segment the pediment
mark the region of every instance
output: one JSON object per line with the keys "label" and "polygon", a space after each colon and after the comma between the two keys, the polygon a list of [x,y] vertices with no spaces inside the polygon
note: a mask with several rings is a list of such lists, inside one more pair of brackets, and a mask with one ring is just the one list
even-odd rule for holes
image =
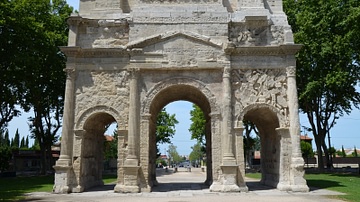
{"label": "pediment", "polygon": [[213,40],[209,37],[195,33],[191,32],[186,32],[173,31],[169,32],[166,32],[162,34],[159,34],[151,36],[134,41],[127,44],[127,48],[129,49],[138,48],[144,48],[155,45],[156,44],[161,44],[179,39],[186,39],[187,42],[201,44],[205,46],[208,46],[219,49],[222,49],[223,45],[223,43],[219,41]]}
{"label": "pediment", "polygon": [[146,64],[154,63],[161,64],[160,67],[218,67],[217,62],[224,60],[224,55],[223,44],[212,40],[208,37],[197,34],[186,32],[188,33],[178,32],[168,32],[163,34],[149,37],[127,45],[127,49],[140,52],[132,56],[132,62],[143,63],[148,63]]}

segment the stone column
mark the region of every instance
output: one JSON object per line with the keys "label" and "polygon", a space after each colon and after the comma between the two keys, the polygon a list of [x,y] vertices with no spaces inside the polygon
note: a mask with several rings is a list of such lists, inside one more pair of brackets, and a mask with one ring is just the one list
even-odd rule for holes
{"label": "stone column", "polygon": [[64,109],[63,121],[62,126],[61,147],[60,156],[56,163],[54,167],[55,171],[55,178],[54,193],[68,193],[71,189],[69,185],[71,181],[71,176],[70,171],[72,164],[72,154],[73,140],[74,118],[74,98],[75,76],[75,69],[70,68],[66,68],[65,70],[67,74],[66,81]]}
{"label": "stone column", "polygon": [[242,192],[248,192],[248,187],[246,186],[245,179],[245,171],[244,154],[243,135],[244,127],[242,126],[242,122],[240,122],[234,129],[235,136],[236,150],[236,157],[237,161],[238,169],[237,183],[240,188]]}
{"label": "stone column", "polygon": [[230,76],[230,66],[224,66],[223,81],[223,89],[222,112],[221,133],[222,141],[221,139],[222,147],[222,157],[221,174],[217,182],[214,181],[210,187],[210,191],[217,192],[238,192],[242,191],[237,183],[238,168],[234,154],[233,145],[234,145],[234,141],[232,125],[232,109],[231,102],[232,98]]}
{"label": "stone column", "polygon": [[[152,169],[155,169],[155,173],[156,171],[156,159],[152,158],[150,151],[150,145],[149,141],[150,141],[149,133],[151,114],[142,114],[141,117],[141,127],[140,148],[140,162],[145,162],[140,164],[142,164],[142,165],[141,169],[143,173],[140,180],[141,192],[151,192],[152,182],[151,178],[149,179],[150,174]],[[156,153],[156,146],[154,145],[153,149],[155,150],[154,152]]]}
{"label": "stone column", "polygon": [[301,154],[300,143],[300,126],[298,106],[298,100],[296,82],[296,66],[290,66],[286,68],[287,78],[287,92],[289,113],[290,133],[292,144],[291,172],[290,173],[292,191],[306,192],[310,190],[309,189],[304,178],[304,161]]}
{"label": "stone column", "polygon": [[211,154],[211,159],[207,159],[207,161],[211,161],[212,179],[211,179],[205,183],[211,183],[212,181],[212,185],[210,187],[210,191],[214,184],[218,184],[219,176],[219,175],[221,171],[221,167],[222,150],[221,129],[221,114],[218,112],[213,112],[208,115],[211,117],[211,150],[212,156]]}
{"label": "stone column", "polygon": [[126,156],[126,147],[128,134],[128,130],[124,130],[118,129],[117,133],[118,137],[118,150],[117,169],[117,183],[113,190],[116,192],[120,192],[121,188],[124,184],[124,163]]}
{"label": "stone column", "polygon": [[124,163],[124,185],[117,184],[115,188],[115,192],[130,193],[135,193],[140,192],[139,181],[139,162],[137,149],[139,149],[139,143],[138,138],[139,140],[140,116],[140,105],[138,85],[138,73],[139,73],[138,69],[130,69],[130,76],[131,74],[130,83],[129,111],[128,130],[128,151],[126,159]]}
{"label": "stone column", "polygon": [[223,165],[235,166],[236,165],[236,161],[234,155],[233,150],[232,117],[231,95],[230,69],[227,65],[224,69],[223,76],[223,98],[222,102],[223,106],[222,111],[223,116],[222,117],[222,128],[221,126],[223,141],[224,139],[223,150]]}
{"label": "stone column", "polygon": [[125,165],[128,166],[138,166],[139,162],[138,158],[136,154],[136,148],[137,139],[139,135],[140,115],[140,102],[139,98],[138,81],[138,70],[134,69],[132,69],[130,73],[131,76],[130,81],[130,87],[129,108],[129,114],[128,127],[129,131],[128,138],[128,152],[127,157],[125,161]]}
{"label": "stone column", "polygon": [[290,176],[289,172],[290,168],[290,157],[291,149],[290,144],[291,146],[291,140],[289,130],[289,128],[277,128],[275,129],[280,139],[280,155],[278,160],[279,162],[279,181],[277,186],[277,190],[278,189],[282,191],[289,191],[291,190],[290,186],[290,182],[289,178]]}
{"label": "stone column", "polygon": [[301,157],[300,142],[300,124],[298,106],[297,88],[296,85],[296,69],[294,66],[290,66],[286,68],[287,76],[287,91],[288,103],[289,111],[290,133],[293,144],[292,147],[292,156],[295,157]]}
{"label": "stone column", "polygon": [[73,140],[74,118],[74,98],[75,76],[75,70],[73,69],[67,68],[65,70],[67,74],[66,81],[65,96],[64,107],[64,111],[62,127],[61,144],[61,150],[59,159],[56,163],[56,165],[61,166],[70,166],[71,164],[72,146]]}

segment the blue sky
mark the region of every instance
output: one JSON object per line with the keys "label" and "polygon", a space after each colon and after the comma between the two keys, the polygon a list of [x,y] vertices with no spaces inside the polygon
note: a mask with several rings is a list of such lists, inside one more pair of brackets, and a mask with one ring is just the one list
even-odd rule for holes
{"label": "blue sky", "polygon": [[[343,145],[345,149],[346,148],[352,148],[355,146],[360,149],[360,109],[354,109],[350,115],[346,115],[338,120],[334,128],[330,131],[331,143],[335,148],[340,149]],[[176,114],[176,117],[179,123],[176,127],[176,133],[172,141],[175,146],[177,146],[177,151],[182,155],[187,155],[191,152],[191,148],[196,142],[190,139],[190,134],[188,130],[191,124],[190,119],[190,111],[192,108],[192,103],[183,101],[179,101],[177,102],[173,102],[166,106],[167,111],[171,114]],[[27,117],[32,116],[32,112],[30,113],[23,113],[21,117],[15,118],[9,125],[9,130],[10,136],[14,135],[17,127],[21,136],[25,136],[29,134],[29,128],[27,122]],[[309,126],[308,120],[306,116],[300,113],[300,122],[301,126]],[[67,2],[76,9],[78,10],[79,5],[79,0],[68,0]],[[168,147],[168,145],[161,145],[159,150],[163,153]],[[308,134],[309,137],[313,137],[312,134]],[[313,143],[313,149],[315,146]]]}

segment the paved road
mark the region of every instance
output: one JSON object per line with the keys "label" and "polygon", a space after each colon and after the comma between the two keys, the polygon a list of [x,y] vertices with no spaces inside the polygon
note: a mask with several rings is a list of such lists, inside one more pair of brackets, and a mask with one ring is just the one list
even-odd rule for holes
{"label": "paved road", "polygon": [[122,194],[113,192],[114,185],[106,185],[102,187],[93,189],[87,192],[82,193],[62,194],[56,194],[40,192],[32,193],[28,195],[28,201],[65,202],[73,201],[102,202],[124,201],[137,202],[205,202],[209,201],[214,202],[235,202],[247,200],[247,201],[286,202],[334,202],[339,200],[330,199],[329,196],[334,195],[338,195],[341,193],[325,190],[317,189],[313,189],[308,193],[302,193],[282,192],[266,186],[260,185],[257,180],[246,179],[250,191],[247,193],[218,193],[210,192],[208,187],[202,183],[206,178],[205,173],[198,168],[193,168],[191,172],[186,172],[185,168],[180,168],[179,172],[173,173],[170,169],[167,173],[165,170],[158,170],[157,174],[157,178],[159,185],[153,189],[151,193]]}

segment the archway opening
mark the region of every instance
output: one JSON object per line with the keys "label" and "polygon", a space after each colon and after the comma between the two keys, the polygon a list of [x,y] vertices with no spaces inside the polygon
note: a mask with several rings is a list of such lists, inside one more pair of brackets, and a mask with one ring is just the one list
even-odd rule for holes
{"label": "archway opening", "polygon": [[[260,139],[260,169],[257,170],[261,172],[261,178],[260,183],[271,187],[277,187],[281,175],[280,170],[280,136],[277,134],[276,129],[279,128],[279,122],[278,118],[274,112],[268,108],[264,107],[260,107],[249,110],[244,116],[244,120],[253,123],[256,127],[258,131],[258,135]],[[249,183],[248,181],[247,184],[250,190],[254,189],[254,186],[251,184],[256,182]]]}
{"label": "archway opening", "polygon": [[[152,187],[152,191],[162,190],[165,186],[167,191],[182,189],[188,189],[196,187],[199,189],[207,188],[212,181],[211,142],[211,129],[210,114],[211,110],[208,100],[200,90],[192,86],[182,84],[180,85],[175,85],[165,88],[156,95],[152,101],[150,109],[151,118],[149,132],[149,157],[150,161],[149,168],[149,180]],[[192,102],[187,104],[189,109],[176,113],[176,117],[187,112],[188,118],[191,109],[189,106],[195,105],[199,107],[203,113],[205,118],[205,135],[204,139],[206,144],[205,149],[205,158],[201,159],[189,159],[189,156],[184,155],[188,163],[175,165],[174,166],[169,173],[159,172],[159,168],[156,168],[157,149],[156,136],[156,131],[157,123],[156,125],[157,116],[162,109],[167,105],[177,101],[183,101]],[[186,181],[185,172],[189,172],[192,171],[197,171],[202,172],[203,177],[198,179],[200,180],[194,184],[189,183],[195,180],[191,178],[189,182]],[[184,175],[180,178],[173,178],[173,180],[166,179],[169,181],[159,179],[165,177],[161,174],[165,174],[169,175],[170,174]],[[200,160],[205,160],[202,166]],[[160,149],[160,153],[164,153],[162,149]],[[190,125],[184,129],[188,130]],[[190,156],[190,153],[186,154]],[[193,172],[188,174],[194,174]],[[175,170],[177,173],[174,174]],[[182,171],[185,173],[180,173]]]}
{"label": "archway opening", "polygon": [[102,186],[101,189],[105,189],[109,190],[114,189],[115,183],[107,184],[112,181],[116,181],[116,177],[117,143],[117,124],[113,116],[104,112],[100,112],[91,115],[86,121],[83,128],[84,129],[84,133],[82,137],[82,142],[80,156],[80,166],[78,179],[78,183],[82,188],[84,190],[88,190],[93,187]]}

